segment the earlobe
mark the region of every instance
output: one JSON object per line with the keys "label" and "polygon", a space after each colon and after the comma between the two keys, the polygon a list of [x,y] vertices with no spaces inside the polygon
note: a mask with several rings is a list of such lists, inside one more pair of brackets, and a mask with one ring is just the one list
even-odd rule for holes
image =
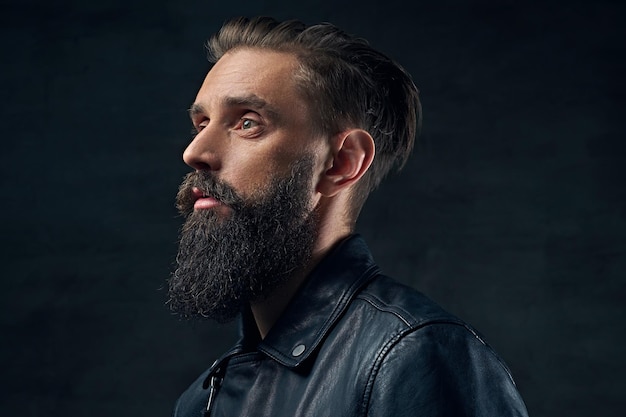
{"label": "earlobe", "polygon": [[329,196],[333,196],[357,182],[365,173],[370,166],[374,158],[375,152],[375,145],[373,139],[369,133],[361,129],[353,129],[341,133],[334,137],[331,145],[332,149],[332,159],[330,167],[323,172],[318,186],[318,190],[322,195]]}

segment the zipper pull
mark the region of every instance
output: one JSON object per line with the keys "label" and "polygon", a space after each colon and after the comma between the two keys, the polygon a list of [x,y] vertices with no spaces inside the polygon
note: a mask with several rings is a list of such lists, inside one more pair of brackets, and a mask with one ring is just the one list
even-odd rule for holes
{"label": "zipper pull", "polygon": [[219,376],[221,369],[217,368],[211,377],[210,381],[209,390],[209,394],[206,408],[204,413],[204,417],[210,417],[211,411],[216,397],[222,382],[223,378]]}

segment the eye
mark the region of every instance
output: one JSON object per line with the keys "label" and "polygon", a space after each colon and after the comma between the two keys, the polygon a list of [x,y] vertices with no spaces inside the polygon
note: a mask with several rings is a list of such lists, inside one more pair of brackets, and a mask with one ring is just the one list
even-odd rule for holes
{"label": "eye", "polygon": [[259,125],[260,124],[256,121],[248,118],[242,118],[241,121],[241,129],[246,130],[252,129],[253,128]]}
{"label": "eye", "polygon": [[257,114],[253,112],[248,112],[241,117],[240,117],[236,125],[234,126],[233,131],[240,136],[244,138],[250,139],[257,138],[262,135],[265,130],[265,125],[261,117]]}
{"label": "eye", "polygon": [[196,130],[199,132],[205,128],[208,124],[208,119],[204,119],[206,120],[203,120],[197,125]]}
{"label": "eye", "polygon": [[208,119],[207,119],[196,122],[192,121],[193,126],[192,126],[191,130],[192,138],[196,136],[198,134],[206,127],[208,123]]}

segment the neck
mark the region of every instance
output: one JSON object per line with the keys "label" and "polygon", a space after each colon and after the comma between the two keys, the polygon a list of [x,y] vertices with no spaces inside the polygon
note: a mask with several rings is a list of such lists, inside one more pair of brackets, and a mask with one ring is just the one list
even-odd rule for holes
{"label": "neck", "polygon": [[275,291],[267,298],[261,301],[251,304],[251,310],[253,315],[261,338],[264,339],[279,317],[280,317],[295,294],[305,280],[310,270],[306,272],[303,271],[296,276],[292,276],[288,282]]}

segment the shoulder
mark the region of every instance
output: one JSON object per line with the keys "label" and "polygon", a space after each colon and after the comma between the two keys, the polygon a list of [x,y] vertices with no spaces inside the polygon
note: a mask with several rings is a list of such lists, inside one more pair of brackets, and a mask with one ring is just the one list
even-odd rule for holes
{"label": "shoulder", "polygon": [[508,368],[501,358],[472,326],[447,311],[423,294],[386,276],[380,276],[365,287],[353,301],[365,303],[372,312],[372,327],[383,326],[377,330],[386,333],[386,338],[378,347],[374,362],[371,366],[362,404],[367,415],[408,415],[419,410],[420,415],[429,416],[453,415],[458,416],[526,416],[525,408]]}
{"label": "shoulder", "polygon": [[500,367],[510,377],[506,364],[473,326],[449,312],[421,292],[384,275],[380,275],[360,291],[355,299],[367,304],[367,309],[373,309],[377,313],[371,313],[373,326],[384,326],[387,330],[385,343],[378,354],[382,360],[402,355],[408,356],[412,360],[429,358],[430,365],[435,356],[439,356],[439,360],[458,360],[466,356],[475,356],[479,354]]}

